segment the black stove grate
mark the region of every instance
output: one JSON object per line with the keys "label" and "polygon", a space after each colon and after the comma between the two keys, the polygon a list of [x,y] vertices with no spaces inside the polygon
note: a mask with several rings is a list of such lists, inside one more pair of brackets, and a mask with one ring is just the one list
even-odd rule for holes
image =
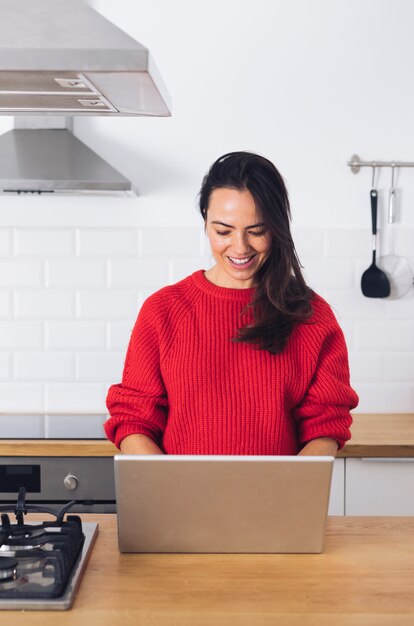
{"label": "black stove grate", "polygon": [[[57,511],[41,506],[25,504],[25,491],[22,487],[15,507],[1,506],[0,545],[0,599],[45,599],[56,598],[62,595],[66,588],[69,577],[78,560],[85,539],[80,518],[74,515],[65,516],[73,502],[69,503]],[[24,516],[28,511],[45,512],[53,515],[56,519],[35,524],[24,524]],[[16,523],[10,521],[9,513],[15,513]]]}

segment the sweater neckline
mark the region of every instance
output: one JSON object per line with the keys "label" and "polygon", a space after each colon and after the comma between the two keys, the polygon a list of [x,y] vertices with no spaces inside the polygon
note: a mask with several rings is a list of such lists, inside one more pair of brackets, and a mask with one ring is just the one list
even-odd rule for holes
{"label": "sweater neckline", "polygon": [[190,276],[198,289],[212,296],[224,299],[248,303],[252,300],[255,291],[255,287],[241,289],[229,288],[218,286],[210,282],[205,276],[205,270],[198,270]]}

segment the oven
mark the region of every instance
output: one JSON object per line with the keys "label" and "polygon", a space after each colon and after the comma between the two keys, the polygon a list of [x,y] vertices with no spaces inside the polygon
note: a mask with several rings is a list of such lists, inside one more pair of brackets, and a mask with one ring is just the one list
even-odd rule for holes
{"label": "oven", "polygon": [[114,478],[113,457],[4,457],[0,458],[0,506],[15,502],[20,488],[24,487],[26,491],[26,501],[31,504],[64,506],[68,501],[75,501],[70,512],[79,513],[116,513]]}

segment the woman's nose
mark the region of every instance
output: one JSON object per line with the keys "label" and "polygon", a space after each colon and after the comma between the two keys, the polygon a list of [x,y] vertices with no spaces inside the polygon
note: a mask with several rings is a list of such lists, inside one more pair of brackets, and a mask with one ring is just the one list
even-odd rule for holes
{"label": "woman's nose", "polygon": [[236,233],[235,236],[234,245],[234,249],[237,254],[241,255],[245,253],[249,250],[249,245],[246,234],[244,233]]}

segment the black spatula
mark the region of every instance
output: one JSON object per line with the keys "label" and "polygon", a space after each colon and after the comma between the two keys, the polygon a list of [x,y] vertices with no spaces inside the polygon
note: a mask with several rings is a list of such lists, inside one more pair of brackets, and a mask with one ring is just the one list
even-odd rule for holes
{"label": "black spatula", "polygon": [[386,275],[376,264],[376,245],[377,223],[378,190],[372,188],[370,193],[371,201],[372,230],[373,238],[373,244],[372,263],[368,269],[363,274],[361,280],[361,289],[364,296],[374,298],[384,298],[390,296],[390,282]]}

